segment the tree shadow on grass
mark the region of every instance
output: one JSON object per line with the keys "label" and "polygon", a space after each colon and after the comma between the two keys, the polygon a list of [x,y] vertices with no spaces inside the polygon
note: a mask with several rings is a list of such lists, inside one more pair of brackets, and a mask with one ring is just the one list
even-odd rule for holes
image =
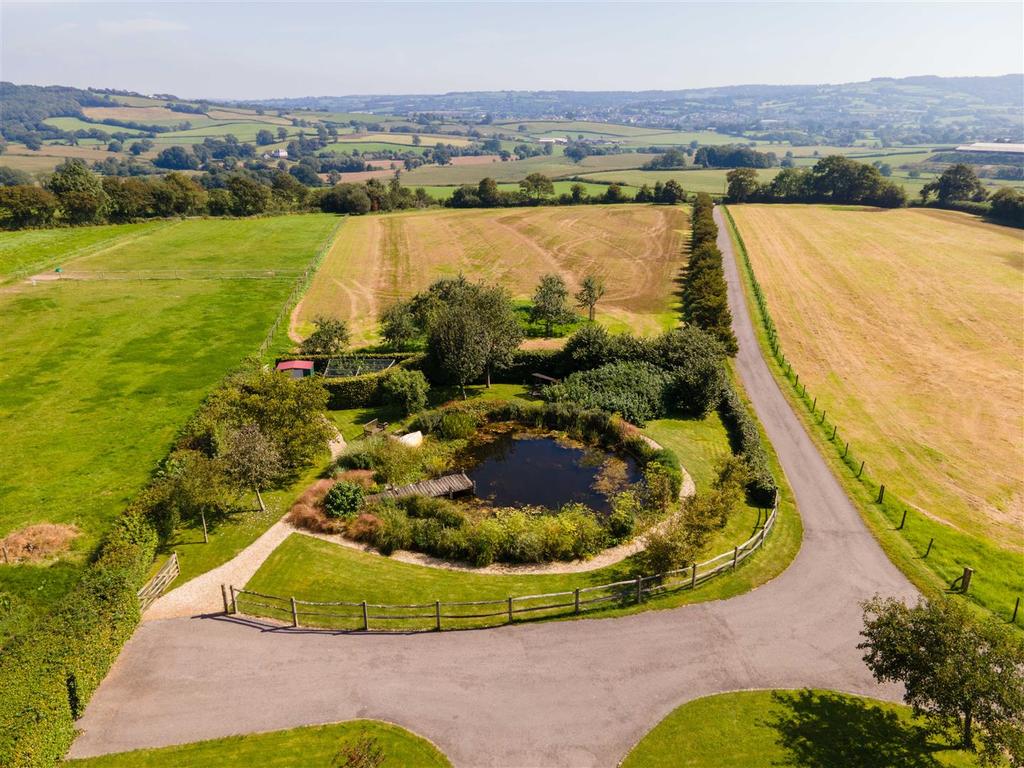
{"label": "tree shadow on grass", "polygon": [[776,706],[771,719],[763,723],[776,731],[779,745],[788,753],[778,765],[806,768],[834,768],[841,766],[864,768],[941,768],[942,764],[935,757],[933,753],[951,748],[931,740],[932,732],[924,726],[902,720],[894,713],[860,698],[831,693],[805,690],[797,692],[777,692],[772,695]]}

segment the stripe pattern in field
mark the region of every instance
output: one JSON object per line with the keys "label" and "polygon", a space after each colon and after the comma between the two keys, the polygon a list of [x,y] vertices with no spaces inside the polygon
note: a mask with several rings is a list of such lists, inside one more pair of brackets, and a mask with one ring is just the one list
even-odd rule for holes
{"label": "stripe pattern in field", "polygon": [[529,298],[541,274],[559,273],[573,292],[586,274],[593,273],[605,279],[607,292],[598,306],[598,320],[614,328],[654,334],[674,323],[675,281],[682,266],[686,211],[683,207],[625,205],[436,211],[353,218],[344,226],[295,317],[298,333],[308,331],[313,318],[324,313],[348,320],[355,344],[375,340],[378,313],[397,300],[407,298],[440,277],[464,274],[469,278],[504,285],[517,298]]}
{"label": "stripe pattern in field", "polygon": [[966,214],[931,210],[886,210],[821,206],[732,206],[732,210],[793,368],[875,476],[924,513],[971,534],[987,536],[1004,548],[1024,549],[1024,397],[1020,363],[1024,342],[1024,307],[1021,302],[1024,237],[1020,230],[988,224]]}

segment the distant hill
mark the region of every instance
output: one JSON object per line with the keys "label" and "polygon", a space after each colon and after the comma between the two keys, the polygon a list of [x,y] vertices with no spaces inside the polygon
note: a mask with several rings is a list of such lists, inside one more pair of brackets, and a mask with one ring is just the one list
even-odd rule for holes
{"label": "distant hill", "polygon": [[992,77],[939,77],[877,78],[869,81],[834,85],[746,85],[670,91],[499,91],[455,92],[431,95],[379,95],[285,98],[246,103],[268,107],[389,114],[434,113],[477,119],[488,113],[495,119],[571,118],[666,126],[683,130],[711,127],[734,133],[761,130],[779,134],[793,132],[839,141],[849,132],[875,131],[880,139],[906,143],[918,141],[950,142],[984,138],[1024,141],[1024,73]]}

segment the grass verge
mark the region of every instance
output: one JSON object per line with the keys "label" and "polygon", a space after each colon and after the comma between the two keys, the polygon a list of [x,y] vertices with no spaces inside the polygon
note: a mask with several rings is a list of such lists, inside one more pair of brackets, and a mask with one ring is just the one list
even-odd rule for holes
{"label": "grass verge", "polygon": [[860,768],[965,768],[978,765],[974,754],[960,750],[942,736],[933,736],[919,721],[915,720],[909,707],[831,691],[805,690],[797,691],[747,691],[704,697],[678,707],[654,728],[633,748],[622,763],[622,768],[716,768],[720,766],[742,766],[751,768],[856,766]]}
{"label": "grass verge", "polygon": [[304,768],[318,766],[325,768],[341,764],[334,759],[342,749],[365,737],[373,738],[384,753],[380,768],[403,768],[407,766],[422,766],[428,768],[451,766],[449,760],[429,741],[393,724],[370,720],[357,720],[341,723],[230,737],[156,749],[147,749],[70,761],[66,764],[78,768],[204,768],[215,765],[224,768],[244,767],[258,765],[267,768]]}

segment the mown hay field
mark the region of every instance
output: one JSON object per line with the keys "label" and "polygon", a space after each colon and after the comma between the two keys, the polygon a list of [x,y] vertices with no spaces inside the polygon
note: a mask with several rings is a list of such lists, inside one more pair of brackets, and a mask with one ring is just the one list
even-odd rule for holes
{"label": "mown hay field", "polygon": [[423,289],[438,278],[462,273],[471,279],[501,284],[519,299],[530,297],[541,274],[559,273],[574,292],[585,275],[593,273],[604,278],[608,291],[598,305],[597,320],[617,330],[629,329],[648,334],[673,326],[677,310],[676,279],[683,262],[684,234],[688,226],[686,207],[620,205],[479,210],[445,210],[349,218],[294,317],[293,330],[298,336],[310,331],[312,318],[322,314],[343,318],[349,322],[355,344],[376,341],[378,316],[386,307]]}
{"label": "mown hay field", "polygon": [[784,350],[801,379],[867,466],[866,471],[920,512],[971,535],[982,536],[1007,549],[1024,550],[1024,402],[1021,361],[1024,350],[1024,306],[1023,301],[1024,231],[988,224],[966,214],[931,210],[888,210],[788,205],[731,207],[778,328]]}

